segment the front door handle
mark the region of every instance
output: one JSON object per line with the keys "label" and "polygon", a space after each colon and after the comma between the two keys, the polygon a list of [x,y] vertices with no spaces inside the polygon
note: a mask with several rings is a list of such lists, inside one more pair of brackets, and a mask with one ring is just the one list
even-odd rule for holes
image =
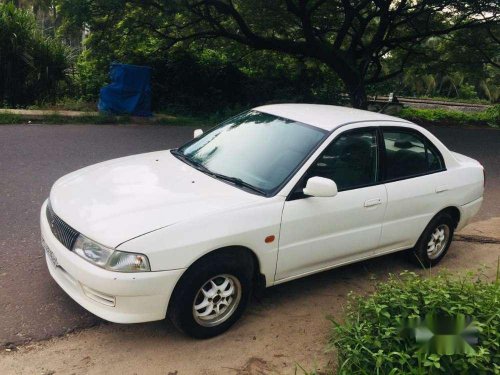
{"label": "front door handle", "polygon": [[379,198],[376,198],[372,199],[365,201],[364,206],[365,207],[370,207],[380,205],[382,202],[383,201]]}

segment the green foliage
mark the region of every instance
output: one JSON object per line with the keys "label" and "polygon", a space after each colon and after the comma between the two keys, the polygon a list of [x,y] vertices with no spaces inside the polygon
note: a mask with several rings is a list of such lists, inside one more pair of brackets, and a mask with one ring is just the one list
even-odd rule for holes
{"label": "green foliage", "polygon": [[[429,278],[422,278],[411,272],[405,272],[398,276],[391,275],[388,281],[378,285],[374,294],[370,296],[350,295],[344,324],[333,323],[333,335],[329,345],[338,351],[338,374],[496,374],[500,373],[500,284],[487,282],[470,274],[461,278],[454,278],[447,274],[443,274]],[[474,346],[475,354],[436,355],[418,351],[420,346],[413,339],[404,337],[400,333],[405,319],[423,316],[429,313],[438,313],[450,316],[461,314],[472,317],[479,329],[479,344]]]}
{"label": "green foliage", "polygon": [[192,115],[210,114],[220,118],[220,111],[226,113],[276,100],[293,102],[302,101],[329,103],[337,103],[341,86],[335,75],[322,64],[269,51],[255,51],[244,46],[230,44],[221,40],[184,43],[171,47],[167,39],[149,27],[137,25],[147,18],[151,24],[162,23],[164,15],[155,11],[118,0],[108,2],[86,1],[87,7],[81,10],[80,16],[70,16],[75,8],[83,7],[78,0],[60,0],[61,15],[69,14],[66,23],[83,22],[82,15],[93,32],[86,38],[85,49],[78,58],[74,83],[79,96],[85,100],[96,100],[100,89],[106,82],[110,64],[115,61],[152,67],[153,109]]}
{"label": "green foliage", "polygon": [[41,34],[37,27],[34,16],[31,12],[18,9],[11,3],[0,3],[0,105],[14,106],[21,106],[39,101],[48,100],[54,101],[65,84],[66,72],[68,65],[68,49],[57,40],[45,37]]}
{"label": "green foliage", "polygon": [[0,113],[0,125],[7,124],[16,124],[24,122],[22,116],[16,114],[4,113]]}
{"label": "green foliage", "polygon": [[464,83],[460,86],[458,97],[462,99],[470,99],[477,98],[478,96],[474,86],[470,84]]}
{"label": "green foliage", "polygon": [[[473,75],[492,59],[496,59],[495,43],[489,43],[489,27],[494,34],[497,7],[492,1],[478,2],[469,7],[458,1],[420,0],[418,6],[408,1],[351,2],[341,1],[288,1],[246,0],[182,1],[160,0],[154,2],[122,0],[56,0],[62,21],[58,29],[58,35],[75,35],[78,31],[91,30],[78,69],[77,79],[83,96],[96,96],[111,61],[153,66],[156,72],[153,80],[157,108],[167,105],[203,112],[209,109],[262,103],[268,100],[330,102],[341,92],[347,92],[351,98],[351,104],[357,107],[366,107],[366,91],[372,91],[370,85],[385,90],[389,87],[376,85],[393,78],[389,85],[397,87],[401,72],[414,65],[419,75],[429,70],[428,76],[416,77],[430,84],[404,82],[403,90],[420,94],[465,97],[475,97],[480,86],[483,97],[496,91],[479,83],[492,78],[486,74],[477,74],[471,79],[460,79],[465,63],[458,68],[446,66],[446,59],[475,56],[468,62],[474,69],[467,69],[467,75]],[[475,46],[480,46],[482,53],[477,53]],[[481,43],[472,43],[476,37]]]}
{"label": "green foliage", "polygon": [[[499,99],[500,71],[500,38],[500,23],[489,27],[466,30],[460,30],[443,36],[431,37],[420,44],[418,51],[406,64],[403,75],[392,81],[392,90],[400,95],[441,97],[461,99],[470,99],[479,98],[492,103],[497,103]],[[402,54],[402,50],[395,53]]]}
{"label": "green foliage", "polygon": [[90,49],[86,49],[79,55],[75,65],[76,74],[73,77],[73,84],[76,91],[76,96],[84,101],[97,101],[100,88],[104,86],[107,82],[110,62],[102,59]]}
{"label": "green foliage", "polygon": [[486,125],[496,127],[500,127],[500,105],[495,105],[482,112],[467,112],[438,109],[427,109],[405,108],[397,115],[401,117],[423,125],[429,124],[448,125]]}
{"label": "green foliage", "polygon": [[[341,102],[340,93],[349,93],[358,107],[366,104],[365,92],[378,95],[393,92],[400,95],[433,96],[472,100],[482,99],[496,104],[500,96],[499,52],[498,41],[499,26],[490,20],[471,28],[466,26],[469,22],[482,23],[478,14],[497,14],[498,5],[493,2],[481,2],[472,7],[464,7],[460,1],[422,0],[417,7],[410,2],[361,2],[356,6],[344,1],[314,1],[220,0],[208,2],[159,0],[155,2],[126,0],[46,0],[42,1],[14,1],[26,11],[4,4],[0,24],[0,106],[45,105],[65,96],[96,102],[101,87],[107,83],[110,63],[116,62],[153,66],[153,109],[200,116],[210,114],[215,118],[245,108],[270,102],[306,102],[336,104]],[[233,18],[235,11],[257,37],[249,37]],[[228,3],[234,7],[234,12],[224,13]],[[4,50],[11,51],[8,60]],[[58,38],[47,38],[44,33]]]}
{"label": "green foliage", "polygon": [[108,49],[100,50],[106,42],[90,37],[86,42],[90,48],[82,53],[77,62],[75,84],[83,100],[96,100],[101,87],[106,83],[110,63],[118,56],[119,62],[152,66],[153,109],[192,115],[211,114],[217,118],[222,114],[217,111],[233,113],[242,109],[274,101],[327,103],[332,104],[339,103],[341,85],[333,73],[323,65],[310,61],[305,61],[269,52],[253,52],[240,48],[225,51],[216,49],[202,48],[194,43],[189,49],[181,48],[162,51],[141,51],[138,45],[123,45],[121,50],[116,50],[110,57]]}

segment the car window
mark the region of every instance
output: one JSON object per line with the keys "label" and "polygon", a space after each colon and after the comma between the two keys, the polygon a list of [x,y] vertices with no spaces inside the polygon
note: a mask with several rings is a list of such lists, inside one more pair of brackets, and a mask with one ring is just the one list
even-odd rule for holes
{"label": "car window", "polygon": [[386,160],[386,179],[390,180],[403,178],[430,173],[441,170],[443,167],[441,159],[436,150],[423,136],[421,137],[414,133],[402,130],[384,130],[383,133],[385,148]]}
{"label": "car window", "polygon": [[307,177],[317,176],[332,179],[337,185],[338,190],[340,191],[373,184],[377,181],[377,141],[376,130],[372,129],[366,129],[366,130],[346,132],[335,139],[325,150],[315,163],[311,166]]}

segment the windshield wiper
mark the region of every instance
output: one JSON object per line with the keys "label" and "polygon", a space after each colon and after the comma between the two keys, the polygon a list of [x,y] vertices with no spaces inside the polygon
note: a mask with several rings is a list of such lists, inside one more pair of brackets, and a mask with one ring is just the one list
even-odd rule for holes
{"label": "windshield wiper", "polygon": [[259,193],[262,195],[266,195],[265,191],[254,186],[236,177],[227,176],[213,172],[210,172],[210,174],[217,178],[231,182],[236,185],[242,187],[244,187]]}
{"label": "windshield wiper", "polygon": [[268,195],[265,191],[258,188],[240,179],[240,178],[223,175],[212,171],[204,166],[204,165],[188,157],[176,149],[172,149],[171,152],[172,154],[195,168],[213,177],[230,182],[240,187],[244,187],[248,189],[256,192],[262,195]]}
{"label": "windshield wiper", "polygon": [[201,171],[208,174],[214,174],[210,170],[200,163],[188,157],[187,156],[176,149],[172,149],[171,152],[172,154],[182,160],[188,164]]}

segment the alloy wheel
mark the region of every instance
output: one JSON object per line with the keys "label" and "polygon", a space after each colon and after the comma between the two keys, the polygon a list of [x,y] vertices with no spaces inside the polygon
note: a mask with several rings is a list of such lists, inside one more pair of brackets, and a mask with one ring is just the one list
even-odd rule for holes
{"label": "alloy wheel", "polygon": [[196,322],[202,326],[207,327],[212,327],[220,324],[228,319],[235,311],[241,299],[241,284],[237,278],[228,274],[223,274],[214,277],[207,281],[198,291],[193,302],[193,315]]}
{"label": "alloy wheel", "polygon": [[448,243],[450,235],[450,228],[445,224],[441,224],[435,228],[434,232],[431,234],[430,239],[427,245],[427,254],[430,260],[436,259],[442,254],[446,247]]}

